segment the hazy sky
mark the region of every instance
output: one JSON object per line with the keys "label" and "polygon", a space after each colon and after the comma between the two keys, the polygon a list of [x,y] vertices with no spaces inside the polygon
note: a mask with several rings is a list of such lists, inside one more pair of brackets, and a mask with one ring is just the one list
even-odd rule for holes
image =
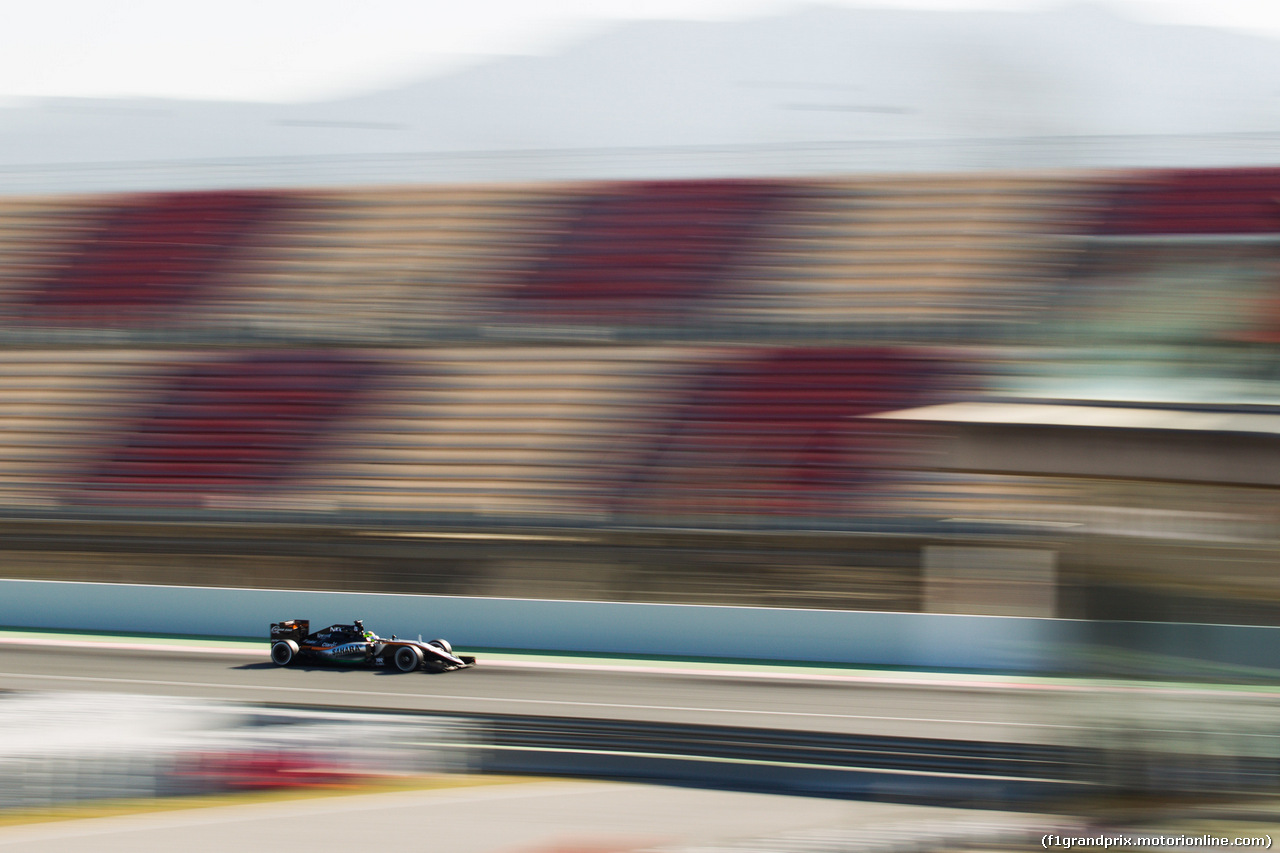
{"label": "hazy sky", "polygon": [[[473,62],[480,56],[507,53],[544,53],[627,18],[732,19],[782,12],[798,4],[784,0],[387,0],[117,0],[0,0],[6,26],[0,29],[0,98],[35,96],[150,96],[275,101],[317,100],[376,89]],[[1130,18],[1167,23],[1199,24],[1248,30],[1280,39],[1280,0],[1092,0]],[[1042,9],[1063,4],[1067,0],[881,0],[874,2],[828,0],[829,4],[946,9]]]}

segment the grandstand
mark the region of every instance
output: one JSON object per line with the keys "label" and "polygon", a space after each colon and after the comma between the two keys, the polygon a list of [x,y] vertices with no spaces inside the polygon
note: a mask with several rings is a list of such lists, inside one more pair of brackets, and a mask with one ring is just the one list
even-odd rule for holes
{"label": "grandstand", "polygon": [[106,439],[65,499],[72,503],[123,503],[130,506],[216,506],[217,499],[228,494],[252,494],[274,490],[301,462],[311,445],[320,441],[328,426],[356,405],[353,399],[377,369],[366,360],[335,350],[316,352],[283,348],[275,351],[237,353],[230,357],[201,358],[191,363],[169,364],[136,418],[99,437]]}
{"label": "grandstand", "polygon": [[726,516],[769,518],[790,517],[838,519],[876,513],[863,492],[907,465],[901,446],[910,440],[902,426],[890,432],[885,423],[864,416],[903,408],[939,392],[939,366],[907,350],[815,347],[757,348],[744,357],[723,359],[702,371],[660,421],[645,454],[620,489],[620,500],[629,510],[673,518],[713,518],[723,523]]}
{"label": "grandstand", "polygon": [[1099,225],[1099,233],[1117,235],[1210,235],[1243,237],[1280,234],[1280,168],[1243,168],[1230,170],[1181,169],[1140,173],[1113,189],[1107,201],[1108,214]]}
{"label": "grandstand", "polygon": [[89,211],[84,234],[61,259],[57,269],[29,291],[26,309],[31,320],[42,325],[164,322],[189,304],[199,304],[205,285],[218,278],[220,262],[244,246],[274,199],[256,193],[212,192],[208,193],[176,193],[124,200],[103,210]]}
{"label": "grandstand", "polygon": [[583,197],[563,223],[563,231],[516,286],[514,310],[544,320],[564,320],[621,324],[660,322],[684,314],[732,284],[732,267],[750,267],[756,242],[785,203],[786,187],[760,182],[734,181],[669,181],[614,185]]}
{"label": "grandstand", "polygon": [[[894,608],[923,607],[929,548],[991,546],[1056,554],[1059,615],[1089,615],[1107,586],[1141,586],[1179,545],[1178,601],[1204,601],[1195,574],[1230,549],[1242,568],[1235,589],[1272,601],[1272,480],[1243,477],[1219,444],[1234,426],[1165,428],[1191,409],[1270,416],[1280,239],[1280,170],[1221,170],[574,183],[25,198],[0,203],[0,504],[12,574],[200,583],[293,581],[322,587]],[[1121,417],[1033,422],[1007,408],[1025,403],[1133,405],[1138,385],[1168,418],[1155,440]],[[1134,437],[1145,447],[1178,447],[1171,462],[1134,457]],[[1270,458],[1272,431],[1249,429],[1253,458]],[[1194,506],[1207,493],[1227,508],[1211,519]],[[257,579],[243,568],[258,559],[273,570]]]}

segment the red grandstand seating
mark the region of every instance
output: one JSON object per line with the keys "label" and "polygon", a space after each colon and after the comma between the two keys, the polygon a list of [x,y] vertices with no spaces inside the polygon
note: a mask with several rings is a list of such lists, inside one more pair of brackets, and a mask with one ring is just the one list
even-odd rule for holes
{"label": "red grandstand seating", "polygon": [[1280,234],[1280,168],[1258,168],[1253,169],[1174,170],[1151,173],[1115,191],[1111,199],[1110,210],[1102,225],[1103,233],[1119,235]]}
{"label": "red grandstand seating", "polygon": [[706,180],[622,184],[585,199],[569,219],[567,230],[545,259],[517,288],[520,309],[567,319],[653,320],[681,315],[693,301],[711,295],[728,270],[784,196],[782,185],[757,181]]}
{"label": "red grandstand seating", "polygon": [[898,427],[860,417],[916,404],[937,388],[932,369],[924,359],[887,349],[814,347],[771,350],[710,370],[682,407],[678,407],[655,439],[652,449],[628,485],[627,506],[643,510],[767,514],[822,514],[836,511],[851,487],[866,479],[873,470],[891,468],[898,460],[895,449]]}
{"label": "red grandstand seating", "polygon": [[287,475],[335,420],[349,412],[372,367],[368,361],[341,353],[277,351],[264,353],[243,353],[231,359],[217,359],[189,365],[172,374],[153,405],[114,446],[108,447],[74,500],[90,502],[164,503],[178,505],[199,505],[210,495],[255,492],[275,484]]}
{"label": "red grandstand seating", "polygon": [[192,192],[144,196],[107,209],[95,231],[69,255],[62,269],[31,294],[31,304],[39,320],[57,324],[130,324],[147,320],[173,320],[172,310],[199,299],[205,286],[214,281],[221,265],[253,235],[256,227],[280,201],[278,196],[257,192]]}

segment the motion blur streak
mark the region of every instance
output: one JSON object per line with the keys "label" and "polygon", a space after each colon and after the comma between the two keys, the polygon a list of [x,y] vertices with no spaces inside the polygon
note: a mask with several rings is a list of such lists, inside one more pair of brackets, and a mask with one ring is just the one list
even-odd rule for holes
{"label": "motion blur streak", "polygon": [[[7,199],[0,208],[2,363],[0,477],[9,576],[1040,615],[1274,623],[1271,391],[1265,365],[1273,337],[1277,169],[1035,173],[222,192]],[[1031,423],[1013,403],[1041,405]]]}
{"label": "motion blur streak", "polygon": [[[1280,394],[1280,166],[1231,168],[981,171],[884,174],[275,188],[11,197],[0,199],[0,544],[7,578],[309,590],[928,613],[919,643],[945,643],[952,614],[1080,627],[1082,653],[1059,659],[1070,689],[1005,689],[937,683],[696,676],[664,661],[650,670],[480,667],[452,681],[374,681],[375,675],[268,666],[207,656],[135,652],[6,646],[0,687],[100,690],[93,698],[9,696],[0,807],[30,808],[68,799],[307,785],[452,769],[630,778],[853,798],[1094,812],[1101,823],[1237,820],[1247,797],[1277,794],[1274,631],[1280,629]],[[116,688],[242,701],[379,706],[380,716],[131,699],[130,731],[97,731]],[[796,637],[760,636],[774,659]],[[1198,807],[1173,820],[1152,803]]]}
{"label": "motion blur streak", "polygon": [[322,711],[292,712],[197,700],[109,693],[61,693],[13,695],[0,702],[0,761],[6,769],[0,787],[0,808],[28,810],[87,800],[185,796],[253,790],[344,786],[381,778],[460,769],[455,746],[460,742],[457,723],[449,720],[386,716],[370,717]]}

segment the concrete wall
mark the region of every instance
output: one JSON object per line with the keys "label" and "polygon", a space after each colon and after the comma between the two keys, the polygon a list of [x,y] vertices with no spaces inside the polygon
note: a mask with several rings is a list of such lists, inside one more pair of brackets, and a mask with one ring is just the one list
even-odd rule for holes
{"label": "concrete wall", "polygon": [[7,626],[253,637],[265,637],[270,621],[307,617],[315,627],[360,618],[377,633],[446,638],[460,647],[526,649],[830,662],[895,666],[1044,671],[1063,667],[1063,656],[1079,643],[1085,625],[1074,621],[937,614],[865,612],[289,591],[0,580],[0,624]]}
{"label": "concrete wall", "polygon": [[211,588],[0,580],[0,626],[265,638],[269,622],[307,617],[315,627],[361,618],[378,633],[447,638],[461,647],[826,662],[888,666],[1034,672],[1083,672],[1158,675],[1175,678],[1240,674],[1280,676],[1280,627],[1121,622],[1094,623],[1059,619],[941,614],[838,611]]}

